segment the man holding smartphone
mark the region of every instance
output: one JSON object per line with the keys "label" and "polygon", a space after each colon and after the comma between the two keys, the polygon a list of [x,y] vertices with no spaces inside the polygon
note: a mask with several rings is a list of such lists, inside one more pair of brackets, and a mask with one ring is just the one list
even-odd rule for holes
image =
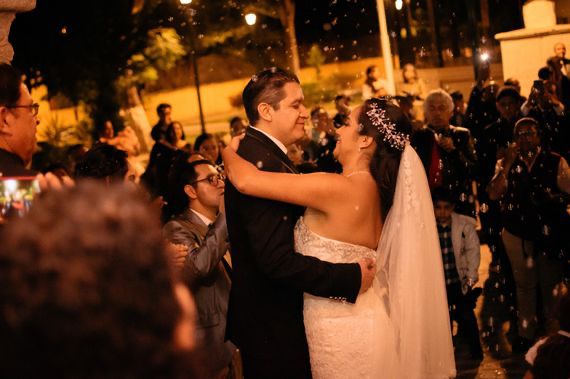
{"label": "man holding smartphone", "polygon": [[477,160],[472,138],[468,129],[448,124],[454,107],[452,97],[442,89],[437,89],[428,93],[424,103],[424,113],[426,121],[426,127],[417,131],[412,135],[411,144],[415,149],[423,163],[431,191],[442,186],[451,193],[457,213],[476,218],[475,209],[475,195],[473,191],[473,181],[475,177],[475,171]]}
{"label": "man holding smartphone", "polygon": [[557,95],[555,85],[552,80],[553,74],[551,67],[542,67],[538,73],[539,79],[534,81],[528,100],[521,106],[521,112],[524,117],[530,117],[537,120],[541,136],[543,148],[560,154],[567,159],[570,159],[570,146],[567,142],[570,134],[565,124],[565,107]]}
{"label": "man holding smartphone", "polygon": [[18,71],[8,64],[2,63],[0,67],[0,177],[12,177],[33,176],[37,174],[33,171],[26,168],[30,162],[36,146],[36,128],[39,123],[38,114],[39,104],[33,102],[32,98]]}

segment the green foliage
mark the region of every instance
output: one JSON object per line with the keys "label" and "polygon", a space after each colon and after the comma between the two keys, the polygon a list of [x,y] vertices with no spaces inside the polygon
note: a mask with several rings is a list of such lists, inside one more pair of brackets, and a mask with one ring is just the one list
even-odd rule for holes
{"label": "green foliage", "polygon": [[356,87],[360,89],[360,82],[363,80],[356,74],[350,74],[339,72],[340,73],[335,73],[326,78],[326,87],[336,88],[340,92],[347,89],[347,88]]}
{"label": "green foliage", "polygon": [[[356,85],[360,80],[356,75],[343,73],[336,73],[323,78],[315,82],[306,82],[302,84],[302,87],[305,98],[305,103],[308,108],[333,102],[335,97],[340,93],[345,92],[349,88],[359,87]],[[359,93],[356,91],[355,95]]]}
{"label": "green foliage", "polygon": [[325,103],[333,101],[338,91],[334,88],[328,87],[323,86],[321,82],[308,82],[302,84],[302,87],[305,100],[305,107],[310,108]]}
{"label": "green foliage", "polygon": [[132,86],[147,85],[152,84],[159,79],[159,71],[166,71],[172,69],[181,58],[185,56],[186,52],[181,42],[181,38],[174,28],[160,28],[149,31],[147,46],[143,51],[132,55],[127,63],[128,67],[117,80],[117,84],[119,91],[123,92]]}
{"label": "green foliage", "polygon": [[43,142],[52,146],[59,147],[63,147],[78,144],[83,144],[89,146],[92,144],[93,127],[92,123],[86,120],[82,120],[77,123],[77,125],[63,125],[56,116],[43,125],[43,127],[38,130],[38,139]]}
{"label": "green foliage", "polygon": [[317,77],[317,79],[320,79],[321,66],[323,65],[325,61],[325,57],[317,44],[313,44],[310,49],[308,54],[307,63],[311,67],[315,68]]}
{"label": "green foliage", "polygon": [[[94,1],[57,0],[48,2],[38,2],[36,9],[20,18],[13,26],[13,43],[17,54],[14,64],[24,70],[30,83],[47,86],[49,95],[62,94],[75,105],[84,103],[95,123],[99,124],[108,118],[119,126],[120,89],[116,82],[123,76],[128,76],[128,68],[135,76],[140,75],[136,80],[157,80],[152,65],[172,65],[172,57],[180,55],[181,45],[173,32],[162,30],[164,20],[180,13],[174,1],[152,0],[145,1],[142,9],[134,13],[132,0]],[[173,52],[168,51],[174,46]]]}

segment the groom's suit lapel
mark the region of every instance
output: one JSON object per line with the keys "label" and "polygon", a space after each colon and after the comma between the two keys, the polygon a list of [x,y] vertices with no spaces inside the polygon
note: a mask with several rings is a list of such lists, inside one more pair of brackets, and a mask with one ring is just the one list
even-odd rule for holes
{"label": "groom's suit lapel", "polygon": [[260,142],[268,148],[280,162],[284,168],[286,172],[298,174],[299,173],[292,162],[289,159],[285,153],[269,138],[264,134],[252,128],[247,128],[246,135],[247,136]]}

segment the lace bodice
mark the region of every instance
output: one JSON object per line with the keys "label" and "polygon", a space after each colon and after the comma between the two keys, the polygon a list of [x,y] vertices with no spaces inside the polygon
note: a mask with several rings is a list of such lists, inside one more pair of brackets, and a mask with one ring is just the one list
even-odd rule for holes
{"label": "lace bodice", "polygon": [[304,221],[302,216],[298,221],[295,227],[295,244],[296,250],[305,255],[313,256],[321,260],[333,263],[351,263],[356,262],[360,259],[365,257],[374,258],[376,255],[376,251],[364,246],[349,243],[331,239],[321,236],[310,230]]}

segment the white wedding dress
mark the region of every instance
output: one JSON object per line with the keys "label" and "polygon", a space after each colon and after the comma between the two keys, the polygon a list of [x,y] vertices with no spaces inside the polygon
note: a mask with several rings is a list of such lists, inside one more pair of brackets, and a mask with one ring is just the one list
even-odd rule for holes
{"label": "white wedding dress", "polygon": [[305,294],[304,319],[313,377],[317,379],[384,378],[429,379],[441,379],[455,377],[455,367],[441,254],[430,193],[424,169],[415,151],[407,144],[402,154],[393,205],[384,223],[381,239],[377,250],[323,237],[311,231],[301,217],[295,228],[295,247],[300,253],[335,263],[355,262],[364,257],[376,257],[378,265],[378,274],[371,289],[358,297],[355,304]]}
{"label": "white wedding dress", "polygon": [[[397,358],[392,326],[384,302],[388,299],[379,297],[374,291],[370,290],[358,297],[355,304],[304,294],[304,320],[310,356],[312,374],[314,379],[353,378],[395,378]],[[376,251],[366,247],[325,238],[311,231],[300,217],[295,229],[295,244],[298,252],[334,263],[346,263],[355,262],[364,257],[376,258]],[[373,286],[378,288],[379,284],[377,278]]]}

